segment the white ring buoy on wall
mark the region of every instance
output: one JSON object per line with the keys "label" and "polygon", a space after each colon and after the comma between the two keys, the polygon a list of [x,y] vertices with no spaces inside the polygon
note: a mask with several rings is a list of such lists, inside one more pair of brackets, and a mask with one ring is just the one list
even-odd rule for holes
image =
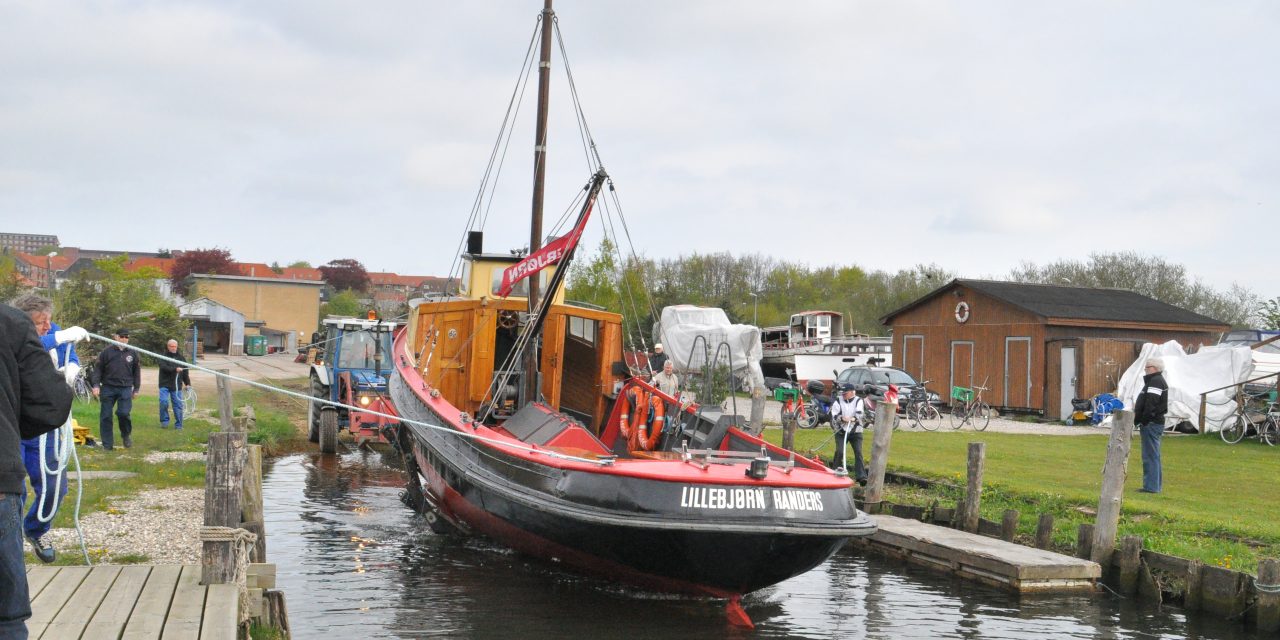
{"label": "white ring buoy on wall", "polygon": [[959,301],[956,306],[954,315],[957,322],[963,324],[970,318],[970,307],[966,301]]}

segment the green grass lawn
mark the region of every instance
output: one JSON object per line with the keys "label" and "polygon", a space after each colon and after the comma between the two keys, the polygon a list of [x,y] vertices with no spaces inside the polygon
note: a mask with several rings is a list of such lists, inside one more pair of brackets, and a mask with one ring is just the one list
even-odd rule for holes
{"label": "green grass lawn", "polygon": [[[1132,441],[1119,535],[1143,535],[1146,548],[1216,565],[1254,572],[1259,557],[1280,557],[1280,450],[1251,441],[1229,446],[1215,436],[1180,436],[1163,438],[1163,494],[1138,494],[1142,477],[1140,442],[1136,437]],[[949,507],[962,496],[965,480],[968,442],[986,442],[982,517],[998,521],[1006,508],[1020,511],[1019,537],[1031,541],[1039,512],[1052,513],[1056,518],[1054,544],[1063,551],[1074,546],[1078,524],[1092,521],[1098,503],[1107,443],[1106,436],[1044,436],[1015,434],[895,431],[890,451],[889,468],[956,484],[958,489],[923,490],[904,487],[890,487],[886,498],[894,502],[928,506],[934,499]],[[799,430],[796,435],[796,450],[802,452],[828,438],[829,430]],[[835,445],[827,444],[821,454],[829,460]],[[872,433],[867,433],[864,451],[869,458]]]}

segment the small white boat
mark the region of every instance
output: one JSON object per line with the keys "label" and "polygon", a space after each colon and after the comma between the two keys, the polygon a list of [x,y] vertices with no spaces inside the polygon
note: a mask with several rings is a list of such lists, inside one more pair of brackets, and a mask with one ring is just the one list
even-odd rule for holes
{"label": "small white boat", "polygon": [[833,371],[837,373],[851,366],[892,366],[891,337],[874,337],[863,335],[855,335],[831,341],[821,347],[819,351],[795,355],[795,376],[798,381],[819,380],[829,381],[835,378]]}

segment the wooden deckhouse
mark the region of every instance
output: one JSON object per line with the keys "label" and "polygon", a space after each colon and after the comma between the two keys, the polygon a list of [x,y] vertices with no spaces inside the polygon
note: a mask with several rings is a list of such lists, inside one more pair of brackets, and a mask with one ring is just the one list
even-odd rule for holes
{"label": "wooden deckhouse", "polygon": [[[463,271],[457,296],[420,302],[410,316],[410,329],[417,362],[425,380],[456,407],[475,415],[496,395],[493,387],[516,343],[521,329],[528,321],[527,281],[520,282],[506,299],[497,296],[503,270],[522,259],[517,255],[463,253]],[[543,332],[540,354],[541,391],[548,405],[577,419],[597,434],[617,383],[623,380],[613,363],[622,363],[621,315],[565,304],[563,290],[555,292]],[[513,369],[505,389],[498,390],[498,416],[514,409],[521,372],[519,362],[508,365]],[[544,282],[550,279],[556,267],[548,267],[540,275]]]}
{"label": "wooden deckhouse", "polygon": [[1064,419],[1071,411],[1070,400],[1114,391],[1121,374],[1131,365],[1144,342],[1162,343],[1174,339],[1189,349],[1212,344],[1230,327],[1220,321],[1126,290],[957,279],[881,318],[882,323],[892,327],[894,362],[948,401],[952,387],[987,386],[982,397],[994,407],[1038,413]]}

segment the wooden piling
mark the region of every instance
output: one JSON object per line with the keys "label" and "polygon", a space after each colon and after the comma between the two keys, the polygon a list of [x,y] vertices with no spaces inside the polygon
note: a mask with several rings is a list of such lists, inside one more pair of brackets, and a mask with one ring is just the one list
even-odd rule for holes
{"label": "wooden piling", "polygon": [[865,505],[868,513],[878,513],[883,496],[885,474],[893,430],[893,421],[896,417],[895,412],[890,404],[882,401],[880,405],[884,410],[877,412],[875,421],[871,459],[868,482],[864,494]]}
{"label": "wooden piling", "polygon": [[1020,516],[1019,511],[1010,509],[1004,511],[1001,524],[1001,539],[1007,541],[1012,542],[1015,537]]}
{"label": "wooden piling", "polygon": [[764,428],[763,419],[765,404],[764,390],[763,386],[757,385],[751,390],[750,423],[754,434],[761,434]]}
{"label": "wooden piling", "polygon": [[1122,595],[1129,597],[1133,596],[1137,591],[1138,579],[1141,567],[1142,536],[1130,535],[1122,538],[1119,553],[1119,569],[1118,592]]}
{"label": "wooden piling", "polygon": [[240,527],[258,535],[250,557],[251,562],[266,563],[264,515],[262,481],[262,445],[251,444],[246,447],[247,453],[243,479],[242,520]]}
{"label": "wooden piling", "polygon": [[1264,558],[1259,561],[1258,572],[1256,580],[1257,627],[1260,632],[1267,633],[1280,631],[1280,560],[1273,558]]}
{"label": "wooden piling", "polygon": [[979,442],[970,442],[968,446],[968,457],[967,464],[968,478],[964,508],[960,521],[964,530],[971,533],[977,533],[979,524],[981,497],[985,456],[985,443]]}
{"label": "wooden piling", "polygon": [[1042,513],[1039,517],[1035,537],[1035,547],[1042,549],[1047,549],[1051,546],[1053,529],[1055,519],[1053,515],[1048,513]]}
{"label": "wooden piling", "polygon": [[789,451],[794,451],[794,445],[795,435],[797,428],[797,420],[794,415],[788,416],[783,412],[781,417],[783,434],[781,444],[783,448]]}
{"label": "wooden piling", "polygon": [[1189,611],[1197,611],[1201,609],[1202,597],[1203,573],[1203,561],[1196,559],[1192,559],[1188,564],[1185,579],[1185,590],[1183,602],[1183,607]]}
{"label": "wooden piling", "polygon": [[[241,432],[210,433],[206,464],[204,519],[205,526],[238,528],[241,523],[243,491],[243,479],[246,456],[246,434]],[[202,544],[202,585],[231,583],[235,576],[235,543],[231,541],[206,541]]]}
{"label": "wooden piling", "polygon": [[231,431],[234,429],[233,424],[233,418],[232,397],[229,379],[224,376],[230,374],[229,369],[220,369],[217,373],[225,375],[220,375],[216,377],[219,405],[219,417],[222,431]]}
{"label": "wooden piling", "polygon": [[1092,547],[1094,536],[1094,524],[1083,523],[1079,525],[1077,536],[1077,557],[1084,559],[1091,559],[1092,555]]}
{"label": "wooden piling", "polygon": [[1090,558],[1102,566],[1104,574],[1108,573],[1115,546],[1119,518],[1123,501],[1124,484],[1127,476],[1127,467],[1133,429],[1134,413],[1129,410],[1121,410],[1114,413],[1103,473],[1103,479]]}

